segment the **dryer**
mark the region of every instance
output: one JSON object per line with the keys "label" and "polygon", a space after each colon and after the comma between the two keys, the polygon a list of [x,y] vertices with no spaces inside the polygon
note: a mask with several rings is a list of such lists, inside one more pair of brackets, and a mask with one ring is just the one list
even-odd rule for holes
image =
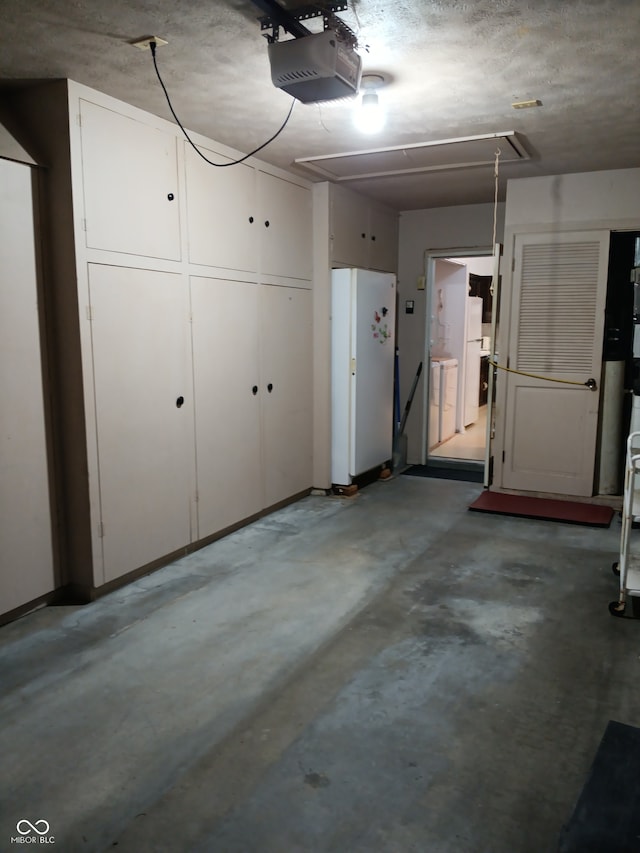
{"label": "dryer", "polygon": [[440,361],[441,372],[440,379],[440,442],[444,442],[453,436],[456,431],[456,424],[458,377],[458,359],[444,359]]}

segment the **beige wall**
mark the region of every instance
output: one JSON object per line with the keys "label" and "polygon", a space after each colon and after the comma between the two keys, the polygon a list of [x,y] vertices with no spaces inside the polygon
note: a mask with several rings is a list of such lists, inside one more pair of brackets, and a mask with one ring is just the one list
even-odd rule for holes
{"label": "beige wall", "polygon": [[[481,204],[413,211],[401,212],[399,233],[398,334],[401,408],[404,408],[418,364],[425,359],[426,291],[417,289],[418,278],[425,275],[426,256],[432,251],[439,252],[445,249],[458,250],[487,250],[492,246],[494,208],[492,204]],[[427,376],[424,370],[413,403],[406,430],[408,440],[407,459],[412,463],[423,462],[424,402]],[[498,204],[496,239],[501,242],[504,228],[504,204]],[[405,312],[406,299],[415,301],[414,313],[410,315]]]}

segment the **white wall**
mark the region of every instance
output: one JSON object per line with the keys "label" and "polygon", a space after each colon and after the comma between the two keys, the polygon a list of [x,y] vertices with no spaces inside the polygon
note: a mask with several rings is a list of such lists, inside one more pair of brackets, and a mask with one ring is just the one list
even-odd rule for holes
{"label": "white wall", "polygon": [[[417,289],[418,278],[425,275],[425,258],[430,253],[449,249],[458,250],[484,250],[492,247],[494,204],[479,204],[403,212],[400,216],[399,240],[398,323],[398,344],[399,348],[401,407],[404,408],[418,364],[425,359],[426,291]],[[424,395],[427,378],[425,369],[422,375],[407,423],[406,432],[408,440],[407,459],[411,464],[423,462]],[[497,240],[502,241],[504,223],[504,204],[499,204],[497,212]],[[415,301],[414,314],[408,315],[405,311],[406,299]]]}
{"label": "white wall", "polygon": [[628,227],[634,227],[631,222],[638,222],[640,210],[640,168],[509,180],[507,186],[505,228],[515,228],[523,225],[542,224],[560,228],[582,223],[605,223],[612,229]]}

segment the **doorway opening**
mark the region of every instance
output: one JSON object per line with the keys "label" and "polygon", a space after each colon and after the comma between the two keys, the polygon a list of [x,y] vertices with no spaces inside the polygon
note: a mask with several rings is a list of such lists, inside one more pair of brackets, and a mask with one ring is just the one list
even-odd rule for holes
{"label": "doorway opening", "polygon": [[484,472],[487,455],[487,422],[489,410],[489,363],[495,331],[492,285],[496,258],[492,248],[473,250],[455,250],[429,255],[426,269],[427,302],[425,363],[428,367],[426,372],[425,455],[428,467],[456,468]]}

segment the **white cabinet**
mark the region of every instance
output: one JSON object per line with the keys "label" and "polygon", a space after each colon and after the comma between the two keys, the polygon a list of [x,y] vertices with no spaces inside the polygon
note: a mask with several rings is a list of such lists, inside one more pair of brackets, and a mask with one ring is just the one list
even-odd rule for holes
{"label": "white cabinet", "polygon": [[398,256],[398,213],[371,203],[369,207],[369,231],[370,235],[369,248],[369,267],[374,270],[393,271],[397,270]]}
{"label": "white cabinet", "polygon": [[[259,275],[310,281],[312,265],[312,202],[309,188],[244,163],[226,167],[216,167],[206,163],[185,142],[187,210],[189,237],[189,260],[195,264],[253,273]],[[231,161],[217,152],[203,148],[203,153],[214,162],[222,163]]]}
{"label": "white cabinet", "polygon": [[[185,145],[186,193],[189,242],[189,261],[196,264],[255,273],[257,269],[260,232],[260,223],[257,200],[255,168],[244,163],[217,168],[206,163],[189,145]],[[229,158],[207,148],[202,148],[203,153],[215,163],[230,163]]]}
{"label": "white cabinet", "polygon": [[179,203],[178,199],[177,144],[175,136],[82,98],[79,102],[79,110],[84,206],[84,226],[87,247],[161,259],[179,260],[181,256]]}
{"label": "white cabinet", "polygon": [[[65,485],[66,563],[75,592],[90,599],[99,588],[135,572],[142,571],[312,486],[310,456],[312,420],[311,309],[312,227],[311,184],[256,160],[220,169],[206,164],[189,147],[175,125],[68,80],[22,90],[16,104],[16,116],[47,164],[46,213],[51,239],[48,281],[51,290],[57,383],[54,394]],[[213,161],[229,162],[241,155],[210,140],[199,140]]]}
{"label": "white cabinet", "polygon": [[191,277],[191,292],[194,374],[196,405],[195,420],[199,537],[206,537],[258,512],[263,506],[261,479],[262,468],[258,336],[259,320],[258,283]]}
{"label": "white cabinet", "polygon": [[270,506],[306,489],[311,485],[312,439],[312,295],[309,290],[280,286],[263,286],[261,294],[261,383],[260,392],[262,396],[265,464],[265,504]]}
{"label": "white cabinet", "polygon": [[191,281],[195,394],[199,537],[205,537],[311,487],[311,292],[306,289],[195,277]]}
{"label": "white cabinet", "polygon": [[341,186],[330,185],[330,213],[331,259],[334,266],[345,266],[395,272],[397,267],[398,219],[397,213],[381,206],[369,199]]}
{"label": "white cabinet", "polygon": [[190,519],[190,497],[194,477],[193,432],[193,395],[191,387],[190,351],[187,290],[181,275],[139,269],[89,264],[90,309],[97,440],[99,456],[99,508],[94,506],[95,524],[101,537],[105,584],[188,544],[191,540]]}
{"label": "white cabinet", "polygon": [[259,180],[261,247],[261,272],[265,275],[310,280],[312,269],[312,202],[310,189],[260,170]]}

